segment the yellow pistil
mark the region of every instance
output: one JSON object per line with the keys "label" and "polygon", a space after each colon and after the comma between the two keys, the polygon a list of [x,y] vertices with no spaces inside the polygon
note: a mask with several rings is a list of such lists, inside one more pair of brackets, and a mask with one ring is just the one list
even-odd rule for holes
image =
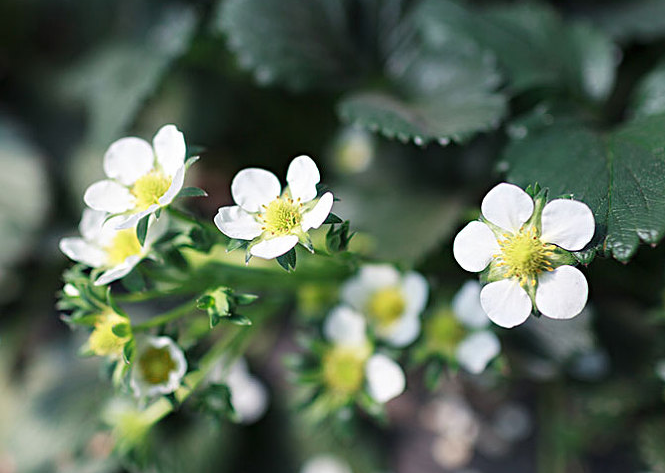
{"label": "yellow pistil", "polygon": [[282,197],[278,197],[269,204],[263,206],[263,211],[257,215],[263,224],[262,229],[267,232],[272,236],[279,236],[289,234],[300,227],[302,219],[302,210],[303,204],[290,198]]}
{"label": "yellow pistil", "polygon": [[387,328],[398,320],[402,315],[406,307],[406,303],[402,291],[397,287],[388,287],[376,291],[369,299],[366,306],[366,310],[371,320],[380,328]]}
{"label": "yellow pistil", "polygon": [[454,356],[456,348],[465,336],[466,332],[464,328],[450,309],[442,309],[434,313],[432,317],[427,320],[425,324],[425,342],[428,352],[450,357]]}
{"label": "yellow pistil", "polygon": [[168,347],[161,348],[151,347],[142,353],[138,361],[138,364],[144,379],[147,383],[156,385],[164,383],[168,381],[170,373],[176,368],[176,363],[172,358]]}
{"label": "yellow pistil", "polygon": [[115,266],[125,261],[128,257],[141,254],[141,246],[140,244],[134,228],[119,230],[114,237],[109,245],[105,249],[107,256],[107,262],[109,266]]}
{"label": "yellow pistil", "polygon": [[361,347],[334,346],[327,351],[323,357],[322,362],[322,372],[325,385],[332,391],[337,394],[346,395],[350,395],[360,390],[364,379],[364,367],[369,351]]}
{"label": "yellow pistil", "polygon": [[130,191],[135,198],[135,208],[140,211],[148,209],[152,204],[159,204],[159,199],[164,195],[171,185],[171,178],[166,176],[160,170],[153,170],[137,179]]}
{"label": "yellow pistil", "polygon": [[497,261],[496,266],[505,268],[504,278],[510,278],[515,277],[523,287],[536,285],[538,274],[544,271],[552,271],[553,269],[550,257],[554,255],[553,251],[557,246],[545,243],[539,238],[537,229],[533,227],[528,228],[521,228],[517,234],[504,234],[503,239],[498,241],[502,252],[493,256]]}
{"label": "yellow pistil", "polygon": [[93,353],[100,356],[120,356],[126,342],[130,340],[131,336],[119,337],[113,333],[112,329],[116,325],[128,323],[128,319],[110,310],[100,315],[89,338],[88,345]]}

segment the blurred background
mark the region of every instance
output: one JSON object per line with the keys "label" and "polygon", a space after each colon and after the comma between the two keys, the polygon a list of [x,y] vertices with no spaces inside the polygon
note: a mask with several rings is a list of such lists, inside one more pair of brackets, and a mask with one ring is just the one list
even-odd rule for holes
{"label": "blurred background", "polygon": [[[2,0],[0,12],[0,473],[145,471],[358,473],[645,472],[665,472],[665,413],[662,382],[657,375],[657,360],[665,357],[662,299],[665,255],[663,249],[642,248],[628,267],[609,259],[596,261],[588,272],[594,300],[584,315],[565,325],[540,320],[511,331],[499,331],[508,361],[483,377],[444,372],[438,389],[427,390],[424,369],[415,365],[409,369],[409,391],[389,404],[387,425],[360,416],[354,435],[341,435],[333,428],[311,428],[290,405],[291,387],[282,357],[295,349],[296,309],[307,301],[307,292],[300,292],[250,351],[250,367],[268,388],[267,414],[248,427],[193,414],[173,415],[160,424],[151,443],[149,461],[137,467],[112,454],[113,442],[99,414],[112,389],[98,360],[76,356],[85,337],[63,324],[54,306],[63,270],[71,264],[58,250],[58,239],[76,232],[86,186],[102,177],[102,156],[111,142],[129,134],[150,140],[162,124],[176,123],[191,147],[202,147],[201,160],[191,170],[189,183],[205,189],[211,197],[187,203],[191,212],[211,220],[219,206],[232,204],[228,186],[236,171],[248,166],[266,167],[282,177],[292,157],[307,153],[319,163],[324,181],[340,199],[334,210],[359,231],[354,247],[373,258],[420,269],[431,281],[437,297],[449,298],[467,277],[451,258],[451,237],[473,213],[484,194],[501,177],[501,153],[506,141],[527,133],[522,124],[509,121],[547,97],[597,115],[606,127],[627,115],[627,99],[650,71],[641,110],[665,108],[665,16],[665,0],[569,1],[528,4],[532,15],[514,14],[528,33],[515,39],[513,63],[467,46],[468,36],[432,17],[421,32],[427,44],[444,43],[453,61],[437,69],[417,69],[398,75],[410,34],[404,18],[427,2],[412,0],[154,1],[146,0]],[[456,96],[478,97],[473,114],[427,115],[432,137],[418,130],[402,135],[368,111],[356,91],[378,87],[413,99],[439,87],[449,87],[440,105],[455,110]],[[551,30],[539,31],[541,10],[563,25],[579,21],[595,33],[581,35],[580,44],[589,48],[582,87],[570,80],[566,61],[576,54],[546,55],[570,39]],[[470,18],[498,9],[496,2],[471,2],[455,13]],[[503,13],[520,12],[525,4],[512,2]]]}

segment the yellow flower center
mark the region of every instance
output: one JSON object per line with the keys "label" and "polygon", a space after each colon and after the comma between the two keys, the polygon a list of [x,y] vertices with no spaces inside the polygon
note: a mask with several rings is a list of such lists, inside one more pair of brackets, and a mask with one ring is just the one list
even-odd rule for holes
{"label": "yellow flower center", "polygon": [[100,315],[89,338],[88,343],[91,351],[97,355],[102,356],[108,356],[112,355],[117,356],[121,355],[125,343],[130,340],[131,336],[119,337],[113,333],[112,329],[116,325],[130,322],[127,319],[114,312],[109,311]]}
{"label": "yellow flower center", "polygon": [[159,204],[159,199],[164,195],[171,185],[171,178],[166,176],[160,170],[154,170],[140,177],[133,185],[130,192],[135,198],[135,208],[138,210],[145,210],[154,204]]}
{"label": "yellow flower center", "polygon": [[424,332],[428,352],[440,354],[446,356],[453,356],[458,345],[465,336],[465,329],[455,317],[452,311],[448,309],[437,311],[426,323],[426,328]]}
{"label": "yellow flower center", "polygon": [[257,215],[263,224],[262,229],[272,235],[279,236],[291,233],[301,225],[302,217],[301,211],[303,206],[303,203],[295,202],[290,198],[279,197],[266,206],[263,206],[264,210]]}
{"label": "yellow flower center", "polygon": [[168,347],[160,348],[154,347],[150,347],[142,353],[138,361],[138,364],[141,370],[144,379],[147,383],[156,385],[164,383],[168,381],[170,373],[176,368],[176,363],[172,358]]}
{"label": "yellow flower center", "polygon": [[493,256],[497,259],[497,266],[506,268],[505,278],[516,277],[522,286],[535,286],[538,274],[543,271],[553,271],[552,264],[549,258],[554,255],[553,251],[557,246],[542,242],[535,227],[531,227],[527,229],[522,228],[517,234],[504,234],[503,239],[499,241],[501,253]]}
{"label": "yellow flower center", "polygon": [[322,362],[322,371],[325,384],[329,389],[337,394],[348,395],[352,394],[361,389],[364,378],[364,368],[367,357],[367,350],[359,347],[333,346],[324,356]]}
{"label": "yellow flower center", "polygon": [[110,244],[105,249],[107,256],[107,261],[109,266],[115,266],[125,261],[128,257],[140,254],[142,249],[134,228],[119,230],[113,238]]}
{"label": "yellow flower center", "polygon": [[397,287],[388,287],[376,291],[369,299],[366,306],[366,311],[373,322],[380,328],[387,328],[398,320],[402,315],[406,307],[406,303],[402,291]]}

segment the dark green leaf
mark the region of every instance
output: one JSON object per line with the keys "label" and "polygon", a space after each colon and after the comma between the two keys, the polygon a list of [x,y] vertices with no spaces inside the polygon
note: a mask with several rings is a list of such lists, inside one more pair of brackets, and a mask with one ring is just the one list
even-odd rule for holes
{"label": "dark green leaf", "polygon": [[596,234],[592,245],[622,261],[627,261],[633,256],[641,240],[655,245],[665,233],[665,114],[636,120],[608,133],[597,133],[576,122],[566,122],[530,132],[524,139],[513,141],[506,151],[505,156],[509,167],[508,180],[522,186],[535,181],[549,188],[551,197],[568,194],[590,206],[596,219]]}
{"label": "dark green leaf", "polygon": [[643,117],[665,113],[665,62],[662,62],[645,76],[636,87],[631,97],[630,112],[633,117]]}
{"label": "dark green leaf", "polygon": [[290,271],[296,267],[296,252],[294,247],[286,253],[276,258],[278,263],[287,271]]}
{"label": "dark green leaf", "polygon": [[330,213],[327,217],[323,224],[338,224],[343,222],[343,220],[339,217],[333,213]]}
{"label": "dark green leaf", "polygon": [[123,359],[125,363],[130,364],[132,363],[135,353],[136,343],[134,339],[132,339],[124,345],[123,350]]}
{"label": "dark green leaf", "polygon": [[190,238],[192,242],[192,247],[199,251],[207,252],[211,249],[215,242],[215,237],[205,227],[199,226],[193,226],[189,234]]}
{"label": "dark green leaf", "polygon": [[197,187],[184,187],[178,194],[175,198],[194,197],[207,197],[208,195],[206,191]]}
{"label": "dark green leaf", "polygon": [[639,430],[639,435],[637,444],[642,458],[653,473],[665,473],[665,420],[663,417],[647,421]]}
{"label": "dark green leaf", "polygon": [[148,228],[149,221],[151,216],[150,213],[139,220],[137,224],[136,231],[137,237],[139,242],[141,246],[144,246]]}
{"label": "dark green leaf", "polygon": [[648,42],[665,36],[665,3],[661,0],[629,0],[631,1],[599,2],[594,10],[587,10],[589,20],[594,22],[602,29],[618,41],[627,42],[633,39],[642,42]]}
{"label": "dark green leaf", "polygon": [[146,286],[145,280],[140,272],[135,268],[120,280],[124,288],[129,292],[140,292],[144,290]]}
{"label": "dark green leaf", "polygon": [[244,326],[248,326],[252,325],[252,323],[250,319],[243,315],[239,314],[232,314],[225,319],[234,324],[237,325]]}
{"label": "dark green leaf", "polygon": [[328,250],[333,253],[335,252],[346,251],[349,243],[354,234],[349,232],[350,225],[350,221],[344,221],[341,225],[337,226],[334,225],[330,227],[326,235],[326,246]]}

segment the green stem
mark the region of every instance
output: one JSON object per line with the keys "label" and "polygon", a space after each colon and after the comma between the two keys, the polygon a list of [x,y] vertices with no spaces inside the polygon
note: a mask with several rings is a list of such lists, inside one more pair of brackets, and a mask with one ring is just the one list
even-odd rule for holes
{"label": "green stem", "polygon": [[174,289],[166,290],[154,290],[132,293],[114,294],[114,299],[118,302],[142,302],[182,295],[189,295],[197,292],[195,289],[182,286]]}
{"label": "green stem", "polygon": [[196,300],[192,299],[186,303],[160,315],[140,324],[133,325],[131,329],[135,332],[140,332],[156,327],[161,326],[178,319],[192,312],[196,307]]}
{"label": "green stem", "polygon": [[178,219],[196,226],[205,227],[209,230],[223,238],[223,234],[219,230],[212,222],[205,220],[200,220],[195,216],[173,206],[168,206],[167,210],[169,214]]}

